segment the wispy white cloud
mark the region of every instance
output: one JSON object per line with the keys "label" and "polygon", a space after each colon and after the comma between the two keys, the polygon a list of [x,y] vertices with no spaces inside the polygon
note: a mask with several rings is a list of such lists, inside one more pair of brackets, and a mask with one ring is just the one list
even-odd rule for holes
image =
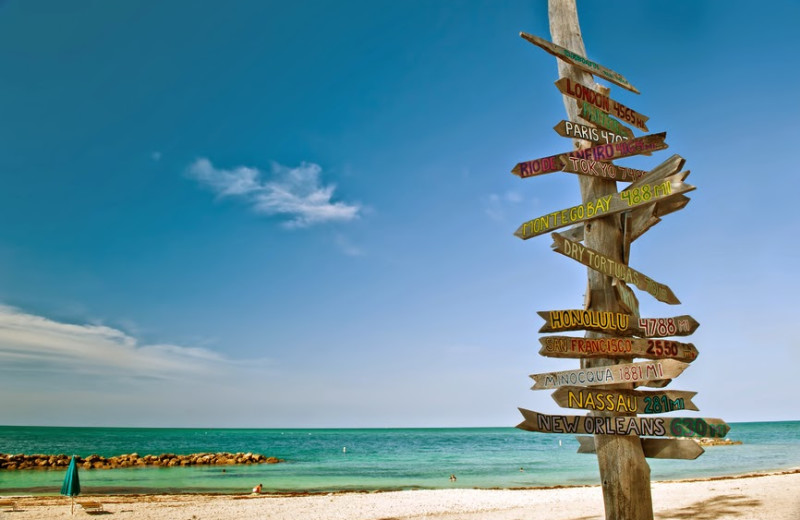
{"label": "wispy white cloud", "polygon": [[505,221],[505,208],[510,204],[519,204],[523,199],[520,193],[513,191],[508,191],[504,194],[489,194],[484,203],[485,205],[485,212],[492,220],[499,221]]}
{"label": "wispy white cloud", "polygon": [[0,305],[0,370],[30,370],[46,373],[92,374],[112,377],[122,375],[131,377],[170,378],[208,373],[220,370],[220,365],[230,364],[221,355],[207,349],[164,344],[142,344],[133,337],[117,329],[101,325],[64,323],[47,318],[26,313],[12,307]]}
{"label": "wispy white cloud", "polygon": [[340,249],[345,255],[352,256],[360,256],[364,255],[364,250],[356,245],[349,239],[343,235],[337,233],[334,237],[334,242]]}
{"label": "wispy white cloud", "polygon": [[242,200],[258,213],[268,215],[281,215],[290,218],[283,225],[291,228],[306,227],[316,224],[333,221],[349,221],[358,217],[361,210],[361,205],[332,200],[335,189],[334,184],[322,185],[320,179],[322,168],[314,163],[302,163],[298,168],[290,168],[273,162],[269,178],[259,169],[241,166],[229,170],[215,167],[208,158],[199,158],[188,167],[187,175],[212,189],[221,197],[230,197]]}

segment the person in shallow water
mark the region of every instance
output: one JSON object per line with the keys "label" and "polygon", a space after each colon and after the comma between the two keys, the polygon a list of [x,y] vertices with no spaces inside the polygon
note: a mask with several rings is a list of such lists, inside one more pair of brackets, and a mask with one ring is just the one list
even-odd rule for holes
{"label": "person in shallow water", "polygon": [[451,474],[449,478],[450,481],[456,481],[457,479],[455,475],[453,474]]}
{"label": "person in shallow water", "polygon": [[252,492],[255,494],[260,494],[262,490],[262,485],[260,482],[258,485],[253,488]]}

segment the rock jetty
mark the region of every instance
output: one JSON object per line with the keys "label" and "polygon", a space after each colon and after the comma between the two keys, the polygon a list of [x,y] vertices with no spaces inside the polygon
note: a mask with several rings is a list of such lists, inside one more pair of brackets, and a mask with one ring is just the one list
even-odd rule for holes
{"label": "rock jetty", "polygon": [[[108,469],[132,467],[154,466],[165,467],[207,465],[269,464],[283,462],[284,460],[259,454],[247,453],[199,453],[184,455],[168,454],[140,456],[136,453],[121,455],[107,458],[95,454],[84,457],[76,456],[76,461],[81,469]],[[67,455],[19,454],[0,454],[0,470],[42,469],[55,468],[66,468],[69,464],[71,457]]]}

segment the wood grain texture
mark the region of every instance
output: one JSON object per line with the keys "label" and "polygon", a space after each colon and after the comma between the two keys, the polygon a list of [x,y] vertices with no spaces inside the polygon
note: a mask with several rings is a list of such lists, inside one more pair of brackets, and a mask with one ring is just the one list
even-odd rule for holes
{"label": "wood grain texture", "polygon": [[577,386],[562,386],[555,390],[551,396],[559,406],[566,408],[616,412],[626,414],[653,414],[664,413],[677,410],[699,410],[691,400],[697,392],[675,390],[653,391],[628,390],[624,389],[596,389]]}
{"label": "wood grain texture", "polygon": [[[704,449],[695,441],[691,439],[681,439],[649,438],[640,438],[645,457],[650,458],[694,460],[704,453]],[[580,445],[577,453],[595,454],[596,452],[594,436],[575,436]]]}

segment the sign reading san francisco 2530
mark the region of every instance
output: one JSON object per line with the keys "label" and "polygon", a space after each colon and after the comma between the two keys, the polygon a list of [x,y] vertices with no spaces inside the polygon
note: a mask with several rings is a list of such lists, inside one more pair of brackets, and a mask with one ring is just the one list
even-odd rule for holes
{"label": "sign reading san francisco 2530", "polygon": [[546,357],[565,358],[589,358],[593,357],[614,358],[628,358],[635,357],[651,359],[676,359],[680,361],[691,362],[698,356],[698,352],[694,344],[660,339],[642,339],[626,337],[611,337],[589,338],[565,336],[546,336],[539,339],[542,347],[538,354]]}

